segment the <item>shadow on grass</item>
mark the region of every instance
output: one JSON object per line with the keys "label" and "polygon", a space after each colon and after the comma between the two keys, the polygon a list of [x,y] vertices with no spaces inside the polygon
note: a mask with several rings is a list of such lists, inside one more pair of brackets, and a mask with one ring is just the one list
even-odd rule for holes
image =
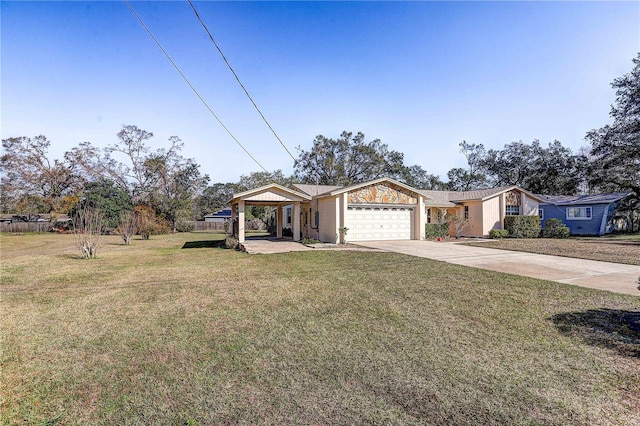
{"label": "shadow on grass", "polygon": [[185,242],[181,249],[204,248],[225,248],[225,240],[204,240],[202,241],[195,241]]}
{"label": "shadow on grass", "polygon": [[585,311],[556,314],[551,318],[559,331],[566,335],[580,338],[589,344],[614,349],[624,356],[631,357],[640,357],[640,311],[630,311],[611,309],[594,309]]}

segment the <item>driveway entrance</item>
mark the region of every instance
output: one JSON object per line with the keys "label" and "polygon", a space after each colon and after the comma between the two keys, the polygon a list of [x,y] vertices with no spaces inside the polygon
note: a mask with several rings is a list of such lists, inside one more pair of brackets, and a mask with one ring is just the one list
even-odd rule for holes
{"label": "driveway entrance", "polygon": [[412,241],[373,241],[356,243],[361,246],[443,261],[450,263],[525,276],[592,288],[633,295],[640,295],[637,282],[640,270],[638,266],[521,252],[466,246],[450,242]]}

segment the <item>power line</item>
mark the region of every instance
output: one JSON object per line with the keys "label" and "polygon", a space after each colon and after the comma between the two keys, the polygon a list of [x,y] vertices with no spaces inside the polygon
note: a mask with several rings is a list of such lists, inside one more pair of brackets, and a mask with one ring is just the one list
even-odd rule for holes
{"label": "power line", "polygon": [[224,124],[198,92],[166,51],[159,42],[137,13],[128,0],[124,0],[127,5],[132,12],[149,35],[164,54],[176,70],[212,115],[230,136],[244,151],[254,162],[266,172],[269,171],[263,166],[258,161],[239,141]]}
{"label": "power line", "polygon": [[243,84],[218,45],[211,34],[206,25],[201,18],[191,0],[187,0],[193,11],[196,17],[208,35],[210,39],[222,57],[224,61],[234,76],[238,83],[261,117],[278,141],[293,160],[296,161],[296,158],[291,153],[272,127],[251,96]]}

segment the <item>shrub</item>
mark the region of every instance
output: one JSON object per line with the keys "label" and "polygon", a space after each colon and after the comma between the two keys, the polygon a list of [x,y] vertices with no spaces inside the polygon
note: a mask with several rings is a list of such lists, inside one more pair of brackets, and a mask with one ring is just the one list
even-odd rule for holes
{"label": "shrub", "polygon": [[239,245],[239,240],[233,237],[226,237],[225,242],[225,247],[228,249],[238,249]]}
{"label": "shrub", "polygon": [[322,242],[318,240],[313,238],[304,238],[300,240],[300,243],[304,245],[311,245],[320,243]]}
{"label": "shrub", "polygon": [[509,231],[505,229],[491,229],[488,235],[490,239],[495,239],[508,238],[509,236]]}
{"label": "shrub", "polygon": [[139,205],[133,208],[136,216],[136,229],[143,239],[148,240],[152,234],[156,235],[169,233],[171,229],[168,222],[164,219],[156,216],[155,211],[150,206],[144,205]]}
{"label": "shrub", "polygon": [[245,224],[245,228],[246,230],[257,231],[263,231],[267,230],[267,226],[263,220],[258,218],[253,218],[251,219],[246,221]]}
{"label": "shrub", "polygon": [[291,228],[284,227],[282,231],[282,236],[285,237],[293,237],[293,233]]}
{"label": "shrub", "polygon": [[425,224],[425,237],[428,239],[434,239],[440,237],[444,237],[448,236],[449,232],[449,224],[445,223],[437,224],[433,223],[429,224]]}
{"label": "shrub", "polygon": [[191,221],[188,221],[183,219],[179,219],[176,223],[176,231],[179,232],[193,232],[195,228],[195,224]]}
{"label": "shrub", "polygon": [[543,230],[543,236],[549,238],[568,238],[570,234],[570,230],[560,219],[556,218],[551,218],[545,221],[545,227]]}
{"label": "shrub", "polygon": [[514,238],[536,238],[540,236],[541,227],[539,216],[507,216],[504,220],[504,229],[508,231],[510,236]]}

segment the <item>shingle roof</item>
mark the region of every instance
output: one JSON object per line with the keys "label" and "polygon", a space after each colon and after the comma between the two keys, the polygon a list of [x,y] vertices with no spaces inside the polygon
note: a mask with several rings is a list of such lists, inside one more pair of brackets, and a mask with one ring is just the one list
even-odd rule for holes
{"label": "shingle roof", "polygon": [[563,195],[548,196],[546,195],[537,195],[542,199],[545,204],[564,205],[591,204],[607,204],[618,201],[631,194],[628,192],[617,192],[613,193],[598,194],[576,195],[569,196]]}
{"label": "shingle roof", "polygon": [[480,200],[495,195],[499,194],[515,187],[516,186],[507,186],[501,187],[475,190],[469,191],[447,191],[425,190],[420,191],[422,194],[432,199],[432,201],[438,201],[455,203],[456,202],[474,200]]}
{"label": "shingle roof", "polygon": [[223,209],[213,213],[211,213],[205,216],[206,217],[230,217],[232,212],[233,211],[229,208],[225,209]]}
{"label": "shingle roof", "polygon": [[439,207],[455,207],[454,203],[450,201],[450,195],[455,192],[450,191],[424,190],[418,191],[426,197],[424,201],[426,206]]}
{"label": "shingle roof", "polygon": [[312,196],[318,195],[334,191],[334,190],[342,188],[341,186],[325,185],[303,184],[294,184],[291,186],[302,192]]}
{"label": "shingle roof", "polygon": [[492,188],[484,189],[479,189],[470,191],[450,192],[451,196],[449,201],[459,201],[478,200],[493,196],[499,194],[508,190],[516,186],[505,186],[503,187]]}

